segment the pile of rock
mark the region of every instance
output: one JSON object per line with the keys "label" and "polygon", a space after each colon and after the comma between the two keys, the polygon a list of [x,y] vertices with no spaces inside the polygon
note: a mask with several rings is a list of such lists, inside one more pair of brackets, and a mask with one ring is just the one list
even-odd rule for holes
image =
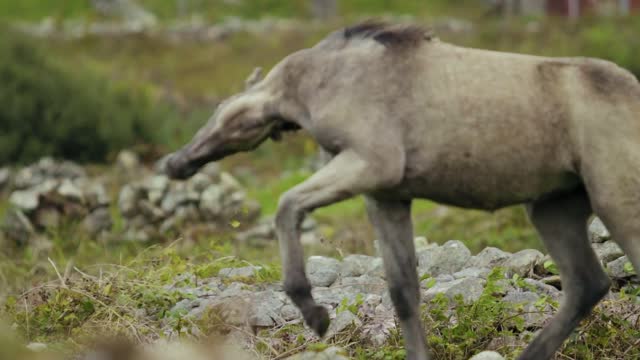
{"label": "pile of rock", "polygon": [[[474,256],[462,242],[453,240],[442,245],[430,244],[423,238],[416,238],[418,274],[422,277],[421,288],[422,301],[429,302],[439,293],[450,299],[461,295],[465,302],[474,302],[481,296],[492,268],[499,266],[507,270],[504,279],[500,280],[502,292],[494,295],[522,310],[525,331],[521,336],[506,340],[526,342],[525,338],[546,324],[554,312],[550,305],[540,306],[542,296],[558,301],[562,298],[560,283],[548,257],[536,250],[525,250],[512,254],[490,246]],[[332,323],[327,335],[328,340],[355,324],[365,339],[375,346],[383,344],[394,330],[397,323],[386,281],[381,258],[363,255],[350,255],[341,260],[313,255],[308,259],[306,267],[309,280],[314,287],[313,295],[317,302],[329,309]],[[190,274],[184,274],[170,289],[190,295],[187,300],[180,301],[172,310],[196,319],[213,310],[234,326],[249,326],[255,328],[278,328],[284,324],[300,321],[300,313],[286,296],[279,284],[254,284],[262,268],[254,266],[247,266],[242,268],[222,269],[217,276],[209,279],[198,279],[197,286],[187,285]],[[634,274],[626,272],[618,273],[615,264],[627,261],[609,240],[594,244],[599,257],[619,285],[639,280]],[[607,238],[595,219],[590,226],[590,237],[599,241]],[[352,306],[345,308],[344,304],[355,305],[357,311],[351,312]],[[313,335],[308,329],[304,335],[312,339]],[[497,342],[493,349],[501,347]],[[608,296],[616,297],[613,292]]]}
{"label": "pile of rock", "polygon": [[103,185],[90,179],[82,167],[69,161],[57,162],[50,158],[43,158],[39,162],[18,171],[5,182],[10,190],[9,202],[11,207],[3,222],[3,232],[6,237],[19,243],[28,242],[31,236],[48,228],[54,228],[70,221],[81,221],[86,230],[93,235],[98,235],[111,229],[112,223],[109,208],[110,200]]}
{"label": "pile of rock", "polygon": [[240,224],[251,223],[259,216],[260,208],[258,203],[248,199],[246,193],[236,179],[226,172],[221,172],[216,164],[210,164],[187,181],[171,181],[164,175],[155,175],[128,184],[123,187],[119,195],[118,206],[122,215],[125,219],[126,238],[134,240],[147,240],[173,230],[179,230],[182,225],[193,224],[206,224],[214,229],[222,227],[227,228],[230,224],[234,227]]}

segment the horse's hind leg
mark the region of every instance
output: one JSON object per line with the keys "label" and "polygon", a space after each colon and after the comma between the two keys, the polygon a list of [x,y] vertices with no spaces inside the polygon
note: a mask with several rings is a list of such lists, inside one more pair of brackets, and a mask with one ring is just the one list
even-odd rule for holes
{"label": "horse's hind leg", "polygon": [[591,310],[607,292],[610,286],[610,280],[602,268],[588,240],[586,222],[592,211],[588,195],[581,189],[575,192],[536,202],[528,206],[529,217],[541,236],[548,251],[559,269],[565,296],[559,310],[549,323],[519,357],[519,360],[539,360],[550,359],[583,318],[590,314]]}

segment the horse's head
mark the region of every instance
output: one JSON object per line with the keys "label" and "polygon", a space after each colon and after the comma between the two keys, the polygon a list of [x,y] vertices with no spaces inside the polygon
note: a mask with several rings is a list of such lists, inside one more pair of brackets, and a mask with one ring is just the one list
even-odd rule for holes
{"label": "horse's head", "polygon": [[218,160],[234,153],[253,150],[269,137],[276,137],[278,124],[282,122],[274,103],[274,98],[269,91],[259,85],[260,80],[259,69],[257,69],[247,81],[247,89],[243,92],[228,99],[220,104],[205,126],[200,129],[190,143],[174,153],[167,156],[162,163],[162,169],[168,176],[178,179],[185,179],[196,173],[201,167],[210,162]]}

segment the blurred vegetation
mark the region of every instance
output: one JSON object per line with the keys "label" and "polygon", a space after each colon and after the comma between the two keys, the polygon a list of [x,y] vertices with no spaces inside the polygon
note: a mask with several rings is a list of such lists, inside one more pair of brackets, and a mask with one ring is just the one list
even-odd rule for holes
{"label": "blurred vegetation", "polygon": [[142,141],[151,143],[157,141],[155,124],[162,121],[162,116],[144,93],[104,79],[87,71],[72,69],[70,63],[63,66],[52,60],[29,40],[5,30],[0,40],[0,123],[0,163],[31,162],[44,155],[48,155],[86,162],[90,161],[97,162],[105,161],[109,154]]}

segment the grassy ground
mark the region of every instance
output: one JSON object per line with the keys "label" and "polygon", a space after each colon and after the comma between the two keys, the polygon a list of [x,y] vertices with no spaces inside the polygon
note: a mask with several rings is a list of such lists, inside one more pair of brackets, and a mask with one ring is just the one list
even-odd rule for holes
{"label": "grassy ground", "polygon": [[[130,335],[144,337],[157,331],[159,322],[174,315],[155,316],[180,299],[175,294],[158,291],[176,275],[186,271],[211,276],[222,266],[236,266],[248,263],[266,264],[270,270],[261,276],[265,282],[280,278],[276,243],[260,249],[233,246],[229,236],[202,238],[195,242],[188,242],[175,235],[156,245],[119,241],[104,243],[91,240],[71,227],[50,234],[52,243],[41,242],[25,248],[3,247],[0,258],[0,303],[5,303],[4,312],[21,325],[21,333],[27,341],[62,343],[65,348],[77,348],[88,334],[109,327],[121,328]],[[268,68],[293,51],[313,44],[329,31],[365,14],[410,13],[425,21],[444,13],[478,20],[482,16],[468,7],[451,11],[446,1],[432,1],[428,7],[421,1],[352,0],[340,2],[344,17],[334,23],[262,37],[245,34],[235,35],[223,42],[174,44],[144,36],[116,40],[91,38],[68,42],[50,41],[42,45],[63,62],[92,69],[120,82],[146,88],[160,101],[176,108],[176,122],[157,125],[166,135],[163,152],[180,146],[204,123],[218,100],[241,89],[244,77],[256,66]],[[521,18],[511,23],[482,18],[472,33],[439,33],[443,40],[475,47],[558,56],[596,56],[611,59],[640,74],[640,19],[587,20],[577,24]],[[416,233],[439,243],[452,239],[463,240],[475,253],[486,246],[496,246],[509,251],[541,247],[521,208],[504,209],[493,214],[441,206],[427,201],[417,201],[413,208]],[[304,134],[289,135],[281,144],[267,143],[254,153],[237,155],[223,162],[223,167],[232,171],[262,205],[265,215],[273,214],[280,194],[311,175],[306,166],[316,147]],[[338,255],[352,252],[373,253],[373,234],[367,223],[362,199],[354,199],[318,211],[315,216],[328,243],[322,248],[309,251]],[[439,336],[429,340],[440,355],[465,352],[497,334],[502,308],[487,298],[485,305],[468,310],[465,325],[449,330],[437,308],[426,320]],[[637,330],[603,310],[579,332],[565,350],[563,359],[608,359],[611,351],[604,341],[619,340],[619,349],[628,349],[638,336]],[[198,11],[208,19],[217,20],[232,14],[253,18],[266,14],[305,18],[307,10],[302,1],[272,1],[240,2],[253,5],[222,5],[222,0],[193,0],[191,11]],[[57,2],[41,0],[18,1],[0,0],[0,18],[35,20],[51,14],[61,18],[93,16],[85,0]],[[379,354],[363,348],[350,350],[356,358],[394,359],[403,357],[399,337],[395,336]],[[174,1],[142,1],[163,19],[173,19],[175,15]],[[138,308],[155,309],[153,316],[136,323]],[[6,201],[0,201],[0,216],[6,206]],[[341,339],[348,344],[356,338]],[[469,334],[484,334],[472,338]]]}

